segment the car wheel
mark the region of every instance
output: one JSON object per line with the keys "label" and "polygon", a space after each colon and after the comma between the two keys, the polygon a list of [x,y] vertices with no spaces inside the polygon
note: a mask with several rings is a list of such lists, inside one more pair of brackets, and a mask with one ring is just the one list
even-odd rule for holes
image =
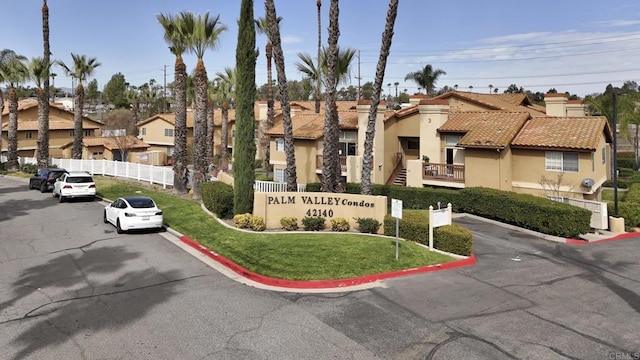
{"label": "car wheel", "polygon": [[116,229],[118,234],[123,234],[124,232],[125,231],[121,228],[119,219],[118,218],[116,225]]}
{"label": "car wheel", "polygon": [[33,182],[31,181],[29,181],[29,190],[31,190],[35,187],[33,187]]}
{"label": "car wheel", "polygon": [[46,192],[47,188],[46,182],[44,183],[42,183],[40,189],[40,190],[42,193]]}
{"label": "car wheel", "polygon": [[56,189],[52,190],[52,197],[54,197],[55,199],[56,195],[55,190]]}
{"label": "car wheel", "polygon": [[104,223],[108,223],[106,210],[104,210],[103,213],[103,221]]}
{"label": "car wheel", "polygon": [[63,203],[64,201],[64,196],[63,198],[62,194],[59,194],[58,198],[60,203]]}

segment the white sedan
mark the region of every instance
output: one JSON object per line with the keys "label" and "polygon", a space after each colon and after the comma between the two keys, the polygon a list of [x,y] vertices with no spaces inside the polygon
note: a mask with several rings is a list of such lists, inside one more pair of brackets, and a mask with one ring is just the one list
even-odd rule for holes
{"label": "white sedan", "polygon": [[119,198],[105,207],[103,218],[104,223],[110,223],[115,226],[119,235],[126,231],[137,229],[163,229],[163,216],[162,212],[151,198],[138,196],[129,197]]}
{"label": "white sedan", "polygon": [[65,173],[58,177],[54,184],[53,191],[52,190],[53,197],[58,197],[61,203],[70,198],[86,198],[92,200],[95,198],[96,190],[95,182],[90,174],[86,172],[71,172],[69,173]]}

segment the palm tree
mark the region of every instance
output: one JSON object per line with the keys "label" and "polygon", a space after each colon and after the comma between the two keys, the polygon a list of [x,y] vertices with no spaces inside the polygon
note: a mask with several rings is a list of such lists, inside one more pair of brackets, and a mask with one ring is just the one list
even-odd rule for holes
{"label": "palm tree", "polygon": [[208,109],[207,120],[206,150],[207,163],[210,167],[213,165],[214,145],[214,123],[215,101],[215,81],[209,81],[207,92],[207,98],[208,102],[207,109]]}
{"label": "palm tree", "polygon": [[[10,59],[16,56],[14,51],[7,49],[3,49],[5,50],[0,51],[0,84],[1,84],[7,81],[4,77],[4,73],[5,65]],[[2,123],[2,117],[1,115],[4,109],[4,95],[0,86],[0,133],[1,135]],[[1,157],[2,142],[2,138],[0,135],[0,155]]]}
{"label": "palm tree", "polygon": [[[264,155],[263,162],[263,167],[268,173],[270,170],[270,152],[269,139],[265,134],[268,130],[272,128],[274,124],[274,117],[275,113],[274,108],[273,82],[272,77],[272,68],[273,46],[271,41],[268,36],[265,48],[265,53],[267,61],[267,118],[260,123],[259,134],[260,144]],[[259,33],[267,35],[268,29],[269,24],[265,16],[256,20],[256,28]],[[279,17],[275,20],[279,24],[283,17]]]}
{"label": "palm tree", "polygon": [[288,191],[297,191],[297,174],[295,159],[295,152],[292,125],[290,111],[289,94],[285,69],[285,62],[281,42],[279,26],[276,20],[278,18],[275,7],[274,0],[265,0],[266,17],[270,20],[268,34],[273,44],[274,62],[276,66],[282,113],[282,118],[284,137],[284,147],[286,159],[286,164],[285,179]]}
{"label": "palm tree", "polygon": [[489,94],[491,94],[492,93],[493,85],[491,84],[487,87],[489,87]]}
{"label": "palm tree", "polygon": [[87,58],[84,54],[82,55],[71,53],[71,55],[73,62],[73,67],[68,66],[62,61],[57,62],[64,70],[67,75],[78,81],[75,91],[74,100],[74,139],[72,151],[72,158],[77,159],[82,159],[83,139],[83,124],[82,119],[84,100],[84,89],[83,84],[93,73],[96,68],[101,65],[96,58]]}
{"label": "palm tree", "polygon": [[224,72],[220,72],[216,73],[216,82],[217,84],[215,93],[216,101],[219,105],[221,110],[221,130],[220,153],[220,170],[228,170],[228,111],[232,102],[235,98],[236,80],[236,72],[234,68],[226,67]]}
{"label": "palm tree", "polygon": [[497,94],[499,90],[497,87],[496,88],[495,87],[493,91],[495,95],[496,94]]}
{"label": "palm tree", "polygon": [[385,30],[382,35],[382,42],[380,54],[376,70],[376,75],[373,88],[374,88],[365,136],[362,173],[361,178],[361,193],[367,195],[371,195],[371,173],[373,161],[373,143],[375,135],[375,129],[377,117],[377,109],[380,99],[380,93],[386,67],[387,59],[389,55],[394,31],[394,26],[397,15],[399,0],[390,0],[386,20]]}
{"label": "palm tree", "polygon": [[38,167],[43,168],[48,166],[49,158],[49,112],[50,108],[49,97],[49,82],[51,63],[50,55],[49,28],[49,11],[47,1],[43,0],[42,13],[43,48],[43,68],[44,72],[42,75],[43,79],[42,95],[38,94],[38,128],[37,149]]}
{"label": "palm tree", "polygon": [[[314,81],[320,80],[322,85],[326,87],[326,79],[328,74],[327,57],[327,49],[323,48],[320,55],[319,67],[308,53],[298,53],[299,60],[301,61],[296,63],[297,70],[307,77]],[[356,53],[355,49],[349,47],[345,49],[341,49],[337,46],[338,50],[336,69],[336,85],[345,84],[347,83],[350,77],[350,65]]]}
{"label": "palm tree", "polygon": [[[319,64],[320,62],[322,50],[321,21],[321,0],[317,0],[316,4],[317,6],[317,25],[318,33],[317,40],[318,38],[317,45],[317,60]],[[322,86],[320,77],[317,77],[316,81],[315,98],[315,113],[320,113],[320,106],[321,86]]]}
{"label": "palm tree", "polygon": [[339,50],[338,46],[339,28],[338,17],[339,11],[338,0],[331,0],[329,12],[328,47],[324,54],[325,61],[319,64],[326,65],[325,79],[325,87],[326,91],[325,104],[325,114],[324,131],[322,185],[324,192],[344,192],[344,188],[341,182],[341,169],[339,155],[339,128],[338,117],[335,99],[338,79],[338,56]]}
{"label": "palm tree", "polygon": [[394,82],[395,90],[395,96],[397,102],[398,94],[398,87],[400,83],[398,82]]}
{"label": "palm tree", "polygon": [[405,81],[410,80],[414,81],[418,85],[426,90],[427,95],[432,96],[435,94],[435,86],[439,77],[446,74],[445,70],[437,69],[433,69],[432,65],[426,64],[424,68],[418,71],[412,72],[407,74],[404,79]]}
{"label": "palm tree", "polygon": [[469,92],[472,92],[473,87],[471,84],[469,87]]}
{"label": "palm tree", "polygon": [[46,97],[46,93],[43,87],[44,79],[48,78],[47,66],[44,59],[40,57],[37,57],[32,59],[29,65],[29,72],[30,78],[35,84],[38,103],[38,127],[37,150],[37,163],[39,168],[47,168],[49,161],[49,122],[45,115],[45,110],[47,101]]}
{"label": "palm tree", "polygon": [[17,54],[9,49],[8,52],[3,51],[0,60],[0,79],[9,84],[8,98],[9,106],[9,121],[7,138],[8,142],[7,148],[8,152],[8,159],[7,170],[13,172],[17,171],[19,167],[18,158],[18,141],[17,137],[18,121],[18,97],[16,87],[28,79],[28,69],[26,63],[26,57]]}
{"label": "palm tree", "polygon": [[208,11],[203,15],[195,15],[190,12],[182,12],[180,16],[187,32],[187,47],[191,53],[195,54],[197,58],[197,62],[194,75],[195,85],[194,133],[194,158],[193,197],[200,200],[200,189],[199,185],[207,179],[208,167],[206,153],[207,115],[208,83],[208,78],[205,66],[203,60],[204,55],[207,49],[214,49],[218,46],[220,34],[228,28],[219,21],[219,15],[211,17]]}
{"label": "palm tree", "polygon": [[187,192],[189,177],[187,165],[187,128],[186,120],[187,98],[187,77],[186,66],[183,60],[182,56],[186,50],[186,36],[180,18],[172,15],[158,14],[157,19],[164,30],[164,40],[169,46],[170,52],[175,56],[173,89],[175,121],[174,130],[174,149],[172,158],[174,175],[173,188],[174,193],[182,194]]}

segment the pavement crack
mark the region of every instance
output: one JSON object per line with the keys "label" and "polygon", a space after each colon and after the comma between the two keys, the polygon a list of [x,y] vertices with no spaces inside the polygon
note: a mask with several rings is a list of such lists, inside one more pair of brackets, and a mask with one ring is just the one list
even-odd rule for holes
{"label": "pavement crack", "polygon": [[115,237],[109,237],[101,239],[95,240],[86,244],[76,247],[67,248],[51,252],[48,254],[53,254],[74,250],[79,250],[83,252],[84,253],[86,253],[84,249],[85,248],[89,247],[99,242],[106,241],[118,238],[114,236]]}
{"label": "pavement crack", "polygon": [[504,349],[497,345],[487,340],[477,336],[459,331],[448,325],[446,326],[453,331],[449,332],[449,338],[435,345],[433,349],[426,355],[425,360],[432,360],[440,348],[450,343],[458,340],[462,338],[468,338],[487,344],[506,356],[511,359],[519,359],[508,352]]}
{"label": "pavement crack", "polygon": [[41,312],[37,311],[51,305],[67,303],[78,300],[82,300],[101,297],[121,294],[151,288],[158,287],[201,277],[210,276],[208,275],[195,275],[193,276],[167,281],[149,285],[142,286],[130,289],[97,294],[88,295],[56,300],[40,305],[26,313],[22,317],[10,319],[4,321],[0,321],[0,325],[33,318],[50,314],[58,310],[58,308],[53,308],[52,310]]}

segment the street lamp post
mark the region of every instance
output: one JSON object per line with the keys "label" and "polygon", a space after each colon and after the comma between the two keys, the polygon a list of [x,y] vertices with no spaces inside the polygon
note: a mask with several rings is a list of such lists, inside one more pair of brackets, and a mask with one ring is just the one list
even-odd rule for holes
{"label": "street lamp post", "polygon": [[618,173],[617,166],[617,95],[615,89],[613,89],[612,94],[612,116],[613,138],[613,148],[612,165],[613,171],[612,178],[613,176],[614,198],[614,217],[618,217],[618,186],[617,182],[618,178],[617,173]]}

